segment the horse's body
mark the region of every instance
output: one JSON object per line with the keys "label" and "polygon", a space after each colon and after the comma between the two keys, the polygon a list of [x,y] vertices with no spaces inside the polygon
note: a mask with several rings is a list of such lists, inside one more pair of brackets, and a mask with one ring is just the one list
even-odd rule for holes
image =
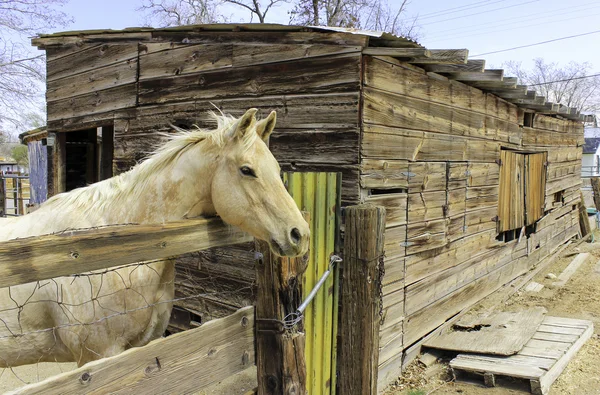
{"label": "horse's body", "polygon": [[[29,215],[0,221],[0,241],[112,224],[139,223],[160,223],[194,216],[219,214],[227,223],[238,226],[256,237],[268,241],[276,254],[293,256],[305,253],[308,247],[308,227],[279,178],[279,167],[264,142],[275,125],[275,113],[259,123],[254,118],[255,110],[249,110],[241,119],[216,117],[219,124],[217,131],[211,133],[199,130],[181,133],[146,161],[124,174],[53,198]],[[162,335],[168,323],[174,292],[174,265],[169,260],[142,265],[131,265],[113,269],[103,274],[66,277],[0,289],[0,366],[15,366],[43,361],[76,362],[81,366],[88,361],[117,354],[130,347],[143,345]]]}

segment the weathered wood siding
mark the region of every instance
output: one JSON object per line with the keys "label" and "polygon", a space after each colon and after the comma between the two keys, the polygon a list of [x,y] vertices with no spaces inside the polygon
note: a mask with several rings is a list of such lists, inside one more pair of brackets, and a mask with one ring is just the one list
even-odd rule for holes
{"label": "weathered wood siding", "polygon": [[[48,127],[50,132],[65,132],[114,124],[113,174],[123,173],[140,161],[161,142],[161,134],[172,130],[169,125],[210,127],[207,112],[219,110],[239,117],[249,108],[258,107],[260,116],[266,116],[272,109],[277,111],[277,129],[270,139],[270,148],[285,171],[327,171],[342,172],[342,199],[344,204],[357,204],[360,199],[359,174],[359,114],[362,47],[366,45],[366,37],[336,33],[234,32],[205,33],[156,31],[151,33],[124,33],[118,38],[91,34],[81,38],[71,37],[56,38],[56,44],[47,47],[48,64]],[[184,298],[177,304],[206,319],[222,317],[254,301],[254,256],[248,245],[239,248],[215,249],[179,258],[176,282],[176,297]],[[57,171],[61,163],[55,162],[51,171]],[[221,264],[218,269],[211,266],[211,261]],[[191,297],[201,293],[206,294],[201,298]]]}
{"label": "weathered wood siding", "polygon": [[[380,387],[390,382],[401,370],[403,351],[460,311],[524,272],[549,255],[564,242],[577,234],[579,229],[576,205],[579,199],[580,163],[583,127],[575,122],[536,114],[531,128],[523,126],[523,112],[513,105],[493,95],[390,58],[365,56],[364,68],[360,183],[363,201],[381,204],[387,208],[386,255],[383,304],[385,318],[380,333]],[[539,203],[535,210],[543,210],[543,217],[537,221],[535,234],[508,242],[498,241],[497,219],[499,204],[501,153],[503,149],[547,153],[547,163],[534,163],[546,167],[545,197],[528,197]]]}

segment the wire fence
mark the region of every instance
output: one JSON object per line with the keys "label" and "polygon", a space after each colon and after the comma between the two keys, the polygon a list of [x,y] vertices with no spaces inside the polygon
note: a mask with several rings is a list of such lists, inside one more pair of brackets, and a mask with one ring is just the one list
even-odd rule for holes
{"label": "wire fence", "polygon": [[[201,323],[224,316],[240,307],[253,304],[256,292],[255,278],[248,278],[241,270],[239,282],[232,280],[235,261],[223,271],[208,261],[218,248],[179,256],[176,270],[174,261],[157,260],[76,274],[0,289],[0,365],[4,368],[0,372],[0,390],[4,391],[41,380],[55,373],[76,368],[75,364],[59,364],[69,360],[81,363],[113,355],[131,347],[143,345],[153,338],[163,336],[172,304],[189,307],[202,316]],[[246,259],[246,266],[253,264],[254,252],[248,242],[236,247]],[[175,283],[186,283],[185,290],[176,289]],[[24,364],[33,364],[28,367],[16,367]]]}

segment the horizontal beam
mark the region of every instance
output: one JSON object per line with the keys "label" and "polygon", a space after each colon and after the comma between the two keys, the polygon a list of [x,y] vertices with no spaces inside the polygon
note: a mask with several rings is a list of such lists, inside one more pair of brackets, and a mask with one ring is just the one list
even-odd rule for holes
{"label": "horizontal beam", "polygon": [[429,50],[425,48],[400,48],[378,47],[365,47],[362,52],[364,55],[381,56],[387,56],[399,58],[428,58],[432,56]]}
{"label": "horizontal beam", "polygon": [[428,58],[418,59],[413,59],[409,61],[409,63],[422,64],[420,65],[431,64],[466,64],[468,56],[468,49],[429,49],[430,55]]}
{"label": "horizontal beam", "polygon": [[224,224],[219,218],[197,218],[163,224],[112,226],[94,229],[71,231],[50,235],[11,240],[0,243],[0,287],[10,286],[67,275],[80,273],[137,262],[166,258],[219,246],[236,244],[253,240],[248,234]]}
{"label": "horizontal beam", "polygon": [[448,78],[459,81],[472,81],[476,82],[491,81],[502,81],[504,74],[504,70],[500,69],[488,69],[481,72],[453,72],[449,73]]}
{"label": "horizontal beam", "polygon": [[18,389],[12,394],[41,394],[52,395],[84,393],[139,394],[150,393],[197,393],[209,386],[254,365],[254,307],[250,306],[240,309],[235,313],[222,319],[212,320],[195,329],[189,330],[156,340],[143,347],[132,348],[119,355],[91,362],[82,367]]}
{"label": "horizontal beam", "polygon": [[468,72],[483,72],[485,67],[485,60],[469,60],[464,64],[437,64],[425,65],[423,66],[426,71],[438,73],[445,73]]}

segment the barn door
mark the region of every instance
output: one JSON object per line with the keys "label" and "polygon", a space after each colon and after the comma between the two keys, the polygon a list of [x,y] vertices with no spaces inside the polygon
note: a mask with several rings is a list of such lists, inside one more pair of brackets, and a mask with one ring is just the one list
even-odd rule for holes
{"label": "barn door", "polygon": [[[303,277],[303,300],[307,297],[325,271],[329,268],[331,255],[339,251],[339,231],[341,200],[341,173],[309,172],[310,173],[290,172],[284,174],[284,180],[289,192],[301,210],[310,213],[310,222],[311,238],[308,267]],[[336,363],[337,345],[338,287],[339,281],[337,266],[304,314],[305,346],[307,393],[312,394],[321,394],[326,395],[335,393]]]}

